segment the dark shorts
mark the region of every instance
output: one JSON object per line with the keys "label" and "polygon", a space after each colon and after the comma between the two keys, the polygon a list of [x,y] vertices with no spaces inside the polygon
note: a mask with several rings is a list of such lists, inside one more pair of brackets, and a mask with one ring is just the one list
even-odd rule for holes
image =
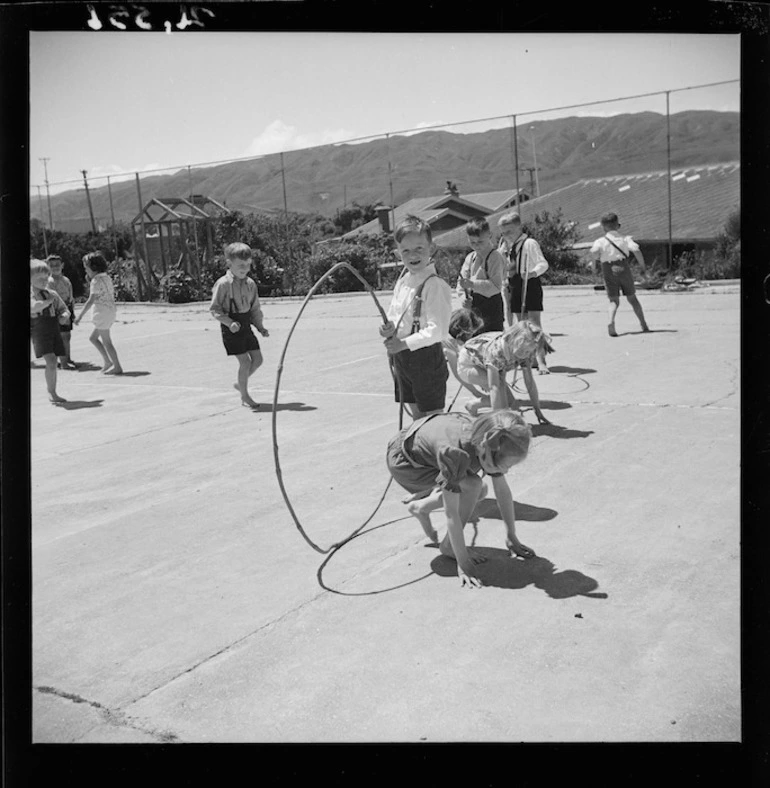
{"label": "dark shorts", "polygon": [[[526,296],[526,302],[524,306],[524,312],[543,311],[543,288],[538,276],[527,281]],[[521,313],[522,309],[523,281],[521,277],[517,274],[509,278],[508,282],[511,311],[515,314]]]}
{"label": "dark shorts", "polygon": [[480,294],[472,293],[472,310],[484,320],[484,325],[476,332],[477,334],[494,331],[504,331],[504,314],[502,294],[498,294],[490,297],[486,297]]}
{"label": "dark shorts", "polygon": [[632,273],[629,264],[626,262],[615,263],[613,264],[605,262],[601,264],[603,278],[608,298],[613,299],[618,299],[621,291],[626,296],[635,295],[635,287]]}
{"label": "dark shorts", "polygon": [[259,342],[250,325],[240,320],[241,324],[241,330],[236,333],[232,333],[228,327],[221,325],[222,340],[228,356],[235,355],[240,355],[252,351],[260,349]]}
{"label": "dark shorts", "polygon": [[57,356],[66,356],[66,351],[62,339],[57,318],[48,316],[31,319],[31,336],[36,359],[45,355],[53,353]]}
{"label": "dark shorts", "polygon": [[400,402],[403,395],[403,402],[414,404],[423,412],[443,410],[445,406],[447,382],[449,372],[441,343],[437,343],[414,351],[405,350],[393,356],[394,371],[398,378],[395,382],[395,400]]}
{"label": "dark shorts", "polygon": [[386,456],[386,463],[389,471],[394,480],[403,488],[411,493],[420,492],[431,489],[436,486],[439,473],[438,468],[426,467],[414,467],[406,457],[403,451],[403,440],[407,430],[403,429],[391,439],[388,445]]}

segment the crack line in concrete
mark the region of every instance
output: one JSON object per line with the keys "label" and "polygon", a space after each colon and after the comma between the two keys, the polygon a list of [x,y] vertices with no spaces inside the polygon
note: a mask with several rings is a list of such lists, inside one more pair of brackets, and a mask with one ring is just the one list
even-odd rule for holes
{"label": "crack line in concrete", "polygon": [[[173,733],[166,731],[159,731],[152,728],[145,727],[137,723],[128,715],[124,711],[111,709],[98,702],[89,700],[81,696],[44,685],[32,688],[42,694],[49,694],[79,704],[84,704],[96,710],[106,723],[115,727],[127,727],[152,736],[165,743],[178,742],[178,737]],[[83,736],[93,729],[91,727]]]}

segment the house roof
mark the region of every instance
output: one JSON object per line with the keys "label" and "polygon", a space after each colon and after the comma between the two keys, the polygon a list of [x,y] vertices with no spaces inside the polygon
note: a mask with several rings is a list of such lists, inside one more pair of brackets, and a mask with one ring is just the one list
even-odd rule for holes
{"label": "house roof", "polygon": [[[584,241],[601,236],[600,216],[611,211],[619,215],[623,232],[642,242],[667,241],[669,236],[668,215],[668,174],[666,169],[648,172],[581,180],[571,185],[521,204],[520,213],[525,222],[538,213],[548,212],[552,214],[561,209],[563,221],[574,221]],[[673,169],[671,175],[672,235],[674,241],[711,240],[718,235],[730,213],[740,206],[740,162],[732,162]],[[467,248],[467,239],[462,228],[456,228],[433,238],[437,245],[446,248]],[[497,221],[505,211],[498,211],[486,217],[491,227],[496,228]]]}
{"label": "house roof", "polygon": [[[489,212],[507,204],[516,194],[516,190],[506,190],[493,192],[464,195],[446,194],[413,198],[396,207],[394,211],[394,224],[396,225],[407,215],[414,215],[429,223],[449,213],[467,221],[475,215],[486,216]],[[342,238],[352,238],[361,234],[376,235],[382,231],[379,220],[375,219],[345,234]]]}

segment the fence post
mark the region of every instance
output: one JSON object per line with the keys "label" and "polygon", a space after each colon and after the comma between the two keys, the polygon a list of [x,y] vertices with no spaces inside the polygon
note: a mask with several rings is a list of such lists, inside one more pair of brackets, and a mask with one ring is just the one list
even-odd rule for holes
{"label": "fence post", "polygon": [[140,179],[139,173],[135,172],[137,194],[138,198],[140,214],[140,221],[142,237],[142,243],[144,251],[145,260],[148,270],[148,284],[153,283],[153,279],[155,285],[159,285],[159,280],[153,269],[151,262],[149,258],[146,240],[146,230],[144,216],[144,208],[141,194]]}
{"label": "fence post", "polygon": [[115,218],[110,176],[107,176],[107,182],[109,199],[111,216],[111,227],[115,252],[116,261],[118,260],[119,254],[116,233],[116,226]]}
{"label": "fence post", "polygon": [[673,266],[672,217],[672,186],[671,163],[671,146],[670,123],[670,91],[666,91],[666,113],[667,135],[667,188],[668,210],[668,244],[667,267],[670,271]]}
{"label": "fence post", "polygon": [[38,184],[37,188],[38,192],[39,203],[41,215],[41,224],[43,235],[44,248],[46,257],[48,256],[48,248],[44,215],[43,210],[42,198],[40,190],[40,186]]}

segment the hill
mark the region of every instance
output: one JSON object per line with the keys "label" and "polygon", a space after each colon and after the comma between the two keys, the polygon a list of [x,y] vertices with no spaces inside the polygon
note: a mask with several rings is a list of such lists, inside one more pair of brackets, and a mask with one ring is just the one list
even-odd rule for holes
{"label": "hill", "polygon": [[[285,183],[289,211],[333,214],[346,203],[390,203],[390,180],[396,205],[410,198],[442,193],[448,179],[459,185],[460,194],[514,188],[516,184],[513,162],[513,136],[509,128],[469,134],[431,131],[355,144],[340,144],[284,153]],[[573,117],[531,122],[518,129],[519,168],[533,166],[532,135],[535,139],[540,193],[544,194],[583,178],[666,169],[667,133],[665,115],[646,112],[605,117]],[[283,183],[279,154],[256,159],[191,170],[193,191],[222,201],[230,208],[246,211],[283,209]],[[671,115],[671,151],[673,167],[739,160],[739,113],[698,110]],[[170,175],[141,176],[142,199],[190,194],[190,179],[186,168]],[[52,196],[54,221],[88,217],[88,209],[83,188]],[[112,184],[115,219],[129,221],[139,214],[135,180]],[[89,188],[95,216],[108,223],[110,215],[108,187]],[[519,186],[530,190],[530,174],[519,172]],[[40,215],[37,195],[30,200],[32,216]]]}

